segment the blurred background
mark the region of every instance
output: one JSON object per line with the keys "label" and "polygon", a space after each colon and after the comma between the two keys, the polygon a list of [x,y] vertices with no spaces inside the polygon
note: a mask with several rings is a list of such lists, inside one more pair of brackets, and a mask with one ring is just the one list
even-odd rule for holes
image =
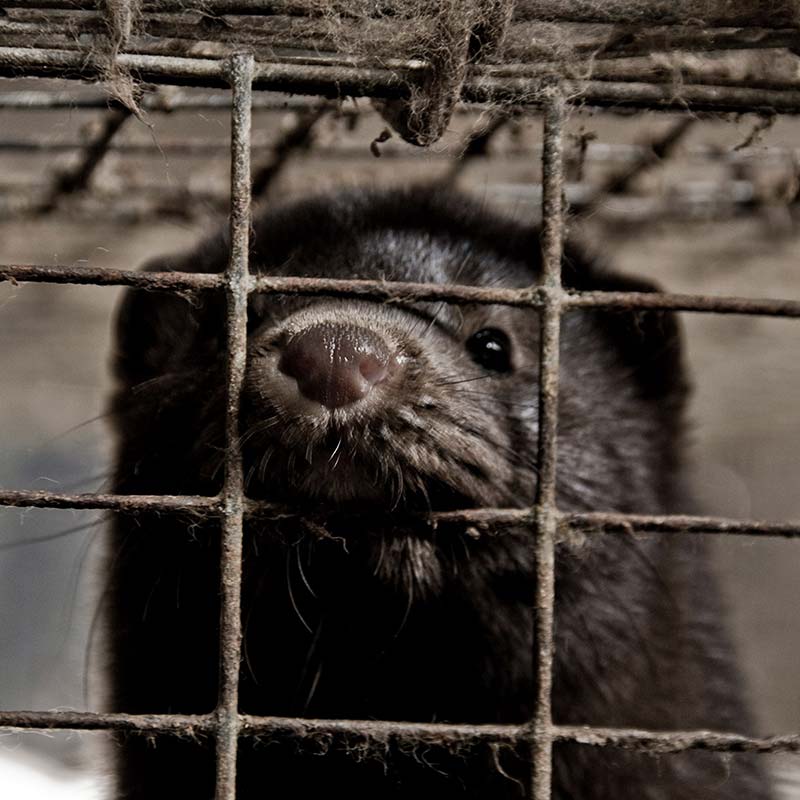
{"label": "blurred background", "polygon": [[[673,292],[800,299],[798,179],[800,121],[745,115],[725,119],[661,113],[627,114],[576,109],[570,115],[567,158],[572,235],[621,271],[650,278]],[[224,92],[166,89],[149,96],[142,119],[108,108],[100,90],[64,81],[3,81],[0,111],[0,263],[134,268],[152,256],[184,249],[225,220],[228,198],[228,96]],[[443,140],[425,151],[391,136],[368,102],[320,103],[259,92],[255,100],[253,144],[254,192],[257,206],[347,185],[394,185],[421,180],[443,180],[518,219],[539,218],[541,121],[537,116],[497,115],[467,106],[457,112]],[[114,311],[120,292],[113,288],[0,283],[0,487],[94,492],[107,486],[112,442],[104,414],[112,384],[108,371]],[[690,414],[690,475],[693,500],[686,512],[771,520],[800,519],[800,326],[794,321],[755,317],[682,314],[693,392]],[[98,563],[107,516],[94,512],[0,509],[0,707],[7,709],[100,708],[102,637],[96,623],[105,585]],[[714,553],[760,734],[800,732],[800,686],[796,671],[800,642],[800,542],[714,537]],[[0,785],[15,787],[11,798],[66,797],[101,797],[105,771],[93,755],[99,735],[26,734],[0,737]],[[781,798],[800,798],[791,758],[773,758]]]}

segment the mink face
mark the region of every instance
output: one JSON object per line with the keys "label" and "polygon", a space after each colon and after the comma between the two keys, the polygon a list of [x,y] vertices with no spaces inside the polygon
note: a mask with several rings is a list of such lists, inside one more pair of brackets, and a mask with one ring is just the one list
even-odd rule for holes
{"label": "mink face", "polygon": [[[535,310],[490,306],[257,295],[251,297],[246,378],[241,404],[241,435],[247,495],[294,507],[324,522],[250,520],[246,526],[243,598],[244,650],[240,709],[253,714],[399,720],[518,723],[534,714],[532,529],[519,528],[497,535],[375,521],[370,512],[530,506],[536,494],[538,421],[538,316]],[[708,586],[703,551],[681,551],[665,540],[594,536],[558,544],[554,714],[556,722],[653,727],[741,727],[742,712],[713,595],[695,625],[695,600]],[[562,319],[557,501],[561,510],[669,511],[675,496],[685,389],[677,327],[668,313],[575,311]],[[421,191],[341,194],[274,211],[254,222],[250,270],[267,274],[522,287],[536,284],[540,270],[538,231],[494,217],[464,199]],[[120,314],[117,372],[122,382],[114,403],[120,440],[116,489],[132,493],[216,493],[221,483],[224,408],[224,309],[219,297],[182,298],[132,291]],[[216,703],[218,531],[174,518],[144,517],[116,522],[111,620],[115,711],[208,712]],[[433,790],[441,797],[518,796],[527,768],[524,746],[501,754],[483,746],[453,757],[444,748],[369,756],[362,766],[341,746],[320,760],[294,744],[242,745],[240,795],[249,798],[272,784],[308,793],[346,786],[353,796],[404,797]],[[720,783],[712,765],[692,756],[676,756],[674,771],[635,755],[610,761],[607,752],[572,746],[557,748],[555,766],[559,798],[695,797],[766,797],[750,762]],[[120,785],[130,798],[159,797],[187,788],[209,797],[213,759],[207,750],[173,742],[149,750],[131,738],[122,749]],[[651,290],[650,286],[605,272],[568,246],[563,279],[569,288]],[[152,265],[159,269],[221,271],[229,248],[222,234],[185,256]],[[697,678],[713,661],[714,679]]]}

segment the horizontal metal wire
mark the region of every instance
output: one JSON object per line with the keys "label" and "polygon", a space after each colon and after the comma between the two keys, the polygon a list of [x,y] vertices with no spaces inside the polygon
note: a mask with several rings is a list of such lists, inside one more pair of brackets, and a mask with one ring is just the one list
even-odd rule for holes
{"label": "horizontal metal wire", "polygon": [[[58,87],[48,91],[30,89],[0,93],[0,108],[28,111],[62,109],[75,109],[102,110],[117,102],[105,92],[94,89],[87,91],[87,87],[81,87],[77,90],[63,88],[63,83],[59,82]],[[227,111],[230,106],[230,97],[225,91],[209,92],[173,88],[154,94],[145,94],[139,104],[145,111],[168,113],[180,111],[211,110]],[[253,112],[273,112],[278,111],[309,110],[319,105],[319,99],[263,92],[253,95]],[[353,104],[344,103],[337,106],[337,113],[347,116],[357,115],[362,112]],[[469,109],[465,106],[461,106],[461,112]]]}
{"label": "horizontal metal wire", "polygon": [[[604,533],[715,534],[800,538],[800,521],[768,521],[685,515],[653,515],[610,512],[556,512],[559,530],[600,534]],[[89,509],[128,512],[154,511],[179,513],[184,512],[206,516],[219,516],[226,512],[222,497],[159,495],[71,494],[29,490],[0,490],[0,507],[55,509]],[[535,508],[485,508],[413,513],[403,512],[367,513],[359,516],[377,520],[401,520],[419,526],[452,524],[472,527],[472,534],[495,535],[510,527],[529,525],[535,523]],[[245,498],[244,512],[254,518],[279,519],[302,517],[323,520],[343,517],[343,512],[322,509],[312,512],[299,512],[295,507]],[[348,520],[358,515],[347,511]]]}
{"label": "horizontal metal wire", "polygon": [[0,506],[28,508],[77,509],[89,509],[125,511],[204,511],[222,514],[223,504],[219,498],[198,496],[155,495],[121,495],[102,493],[83,493],[71,494],[32,490],[0,490]]}
{"label": "horizontal metal wire", "polygon": [[[335,56],[337,61],[393,67],[387,59],[405,59],[409,53],[420,54],[419,41],[435,31],[436,15],[414,15],[401,20],[379,15],[366,19],[353,19],[342,13],[334,27],[328,19],[312,16],[265,13],[247,18],[231,16],[215,17],[204,12],[189,11],[179,14],[140,14],[137,25],[130,28],[123,49],[130,54],[214,58],[246,48],[262,62],[288,57],[308,63]],[[767,25],[701,27],[686,21],[666,25],[641,19],[621,26],[617,23],[564,24],[512,18],[501,44],[484,53],[482,62],[516,70],[552,69],[555,60],[563,77],[585,77],[586,64],[575,64],[575,58],[592,58],[592,75],[608,78],[608,71],[617,72],[615,61],[658,54],[736,50],[762,51],[793,47],[797,42],[797,30],[793,25],[774,27]],[[101,11],[19,10],[10,10],[0,21],[0,40],[5,46],[68,50],[92,54],[92,47],[108,39],[108,17]],[[369,52],[380,53],[380,58],[367,61],[355,54],[364,53],[363,38],[369,38]],[[706,65],[696,64],[686,68],[690,77]]]}
{"label": "horizontal metal wire", "polygon": [[[446,285],[406,282],[299,277],[279,277],[256,275],[248,278],[248,292],[316,296],[329,296],[367,299],[386,302],[442,301],[457,304],[494,304],[528,308],[543,308],[554,293],[541,287],[515,289],[491,288],[467,285]],[[800,301],[670,293],[614,292],[557,292],[558,300],[565,311],[581,308],[610,309],[649,309],[771,316],[794,318],[800,317]],[[203,290],[224,288],[225,276],[214,273],[152,272],[101,268],[32,265],[0,265],[0,281],[112,286],[116,285],[168,290]]]}
{"label": "horizontal metal wire", "polygon": [[[535,738],[532,729],[526,725],[497,725],[405,722],[364,720],[332,720],[285,717],[262,717],[239,714],[240,738],[269,735],[302,739],[357,736],[384,744],[387,738],[417,744],[436,744],[456,747],[468,742],[501,743],[513,744]],[[664,754],[700,750],[722,753],[775,753],[800,752],[800,735],[793,734],[765,737],[749,737],[733,733],[699,730],[677,731],[650,731],[632,728],[616,728],[553,724],[551,732],[556,743],[572,742],[597,747],[611,747],[654,754]],[[0,711],[0,728],[11,730],[66,730],[138,732],[185,736],[209,736],[214,734],[217,723],[216,714],[183,714],[145,715],[64,711]]]}
{"label": "horizontal metal wire", "polygon": [[[696,0],[649,0],[645,5],[639,0],[605,0],[601,3],[584,0],[517,0],[514,13],[518,19],[587,23],[632,23],[683,24],[689,18],[699,26],[729,26],[793,27],[797,22],[795,5],[784,0],[774,0],[767,12],[763,3],[744,0],[705,0],[699,7]],[[256,15],[262,16],[271,14],[312,16],[319,13],[313,4],[299,0],[270,0],[269,4],[261,0],[140,0],[141,10],[156,13],[185,12],[192,9],[200,10],[207,14]],[[94,11],[98,8],[96,0],[4,0],[3,8],[81,10]],[[333,6],[346,13],[347,6],[343,3]],[[393,6],[388,2],[382,5],[388,10]]]}
{"label": "horizontal metal wire", "polygon": [[[590,105],[668,110],[722,112],[800,113],[800,89],[777,90],[758,87],[701,85],[592,80],[566,80],[561,83],[572,102]],[[404,97],[427,68],[426,62],[408,61],[393,69],[320,63],[307,64],[285,61],[256,64],[253,88],[328,97],[361,96],[388,98]],[[224,67],[218,59],[130,54],[121,54],[115,59],[119,68],[132,71],[141,80],[163,84],[221,87],[226,85]],[[104,66],[86,58],[86,53],[42,48],[0,47],[0,77],[44,76],[89,79],[101,79]],[[538,107],[544,102],[548,77],[492,77],[489,68],[473,67],[462,89],[461,97],[465,102],[500,104],[524,107]]]}
{"label": "horizontal metal wire", "polygon": [[[371,16],[350,13],[346,4],[328,6],[327,11],[337,17],[335,28],[314,6],[299,6],[288,12],[279,4],[253,9],[253,16],[243,17],[227,12],[223,18],[204,7],[187,3],[180,9],[140,9],[138,24],[128,31],[126,51],[142,53],[180,55],[220,55],[220,48],[252,47],[260,61],[294,48],[307,53],[325,53],[333,50],[358,52],[363,36],[368,36],[374,51],[385,58],[420,49],[414,45],[431,33],[436,13],[409,14],[399,7],[397,17],[388,16],[389,5]],[[524,5],[518,2],[502,43],[483,56],[484,60],[511,63],[550,61],[557,52],[609,58],[655,52],[792,47],[797,42],[796,19],[784,9],[761,15],[751,9],[735,14],[715,14],[709,9],[697,9],[684,15],[639,7],[628,17],[603,17],[585,8],[565,17],[544,9],[528,14]],[[34,1],[21,8],[8,7],[8,20],[0,20],[0,34],[7,45],[87,50],[86,41],[107,35],[107,17],[97,7],[46,9]],[[571,69],[570,58],[563,58],[562,67]]]}
{"label": "horizontal metal wire", "polygon": [[655,732],[635,729],[609,728],[590,726],[555,726],[555,740],[561,742],[575,742],[581,744],[604,747],[608,746],[651,754],[661,754],[678,753],[690,750],[702,750],[721,753],[775,753],[800,752],[800,735],[796,734],[756,738],[730,733],[706,731],[677,731]]}
{"label": "horizontal metal wire", "polygon": [[40,730],[135,731],[185,735],[192,732],[212,732],[217,723],[215,714],[190,715],[184,714],[162,714],[142,715],[119,713],[102,713],[67,710],[35,711],[5,711],[0,711],[0,728],[26,730],[33,729]]}

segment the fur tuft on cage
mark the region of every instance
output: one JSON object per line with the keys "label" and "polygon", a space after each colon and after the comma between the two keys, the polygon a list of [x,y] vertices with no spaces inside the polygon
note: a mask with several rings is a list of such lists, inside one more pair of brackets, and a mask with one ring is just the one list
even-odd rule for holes
{"label": "fur tuft on cage", "polygon": [[138,114],[140,83],[222,84],[222,77],[208,61],[246,48],[256,56],[255,87],[332,96],[359,95],[377,97],[388,120],[409,142],[430,145],[441,135],[458,99],[511,107],[542,104],[542,88],[557,77],[576,100],[601,105],[727,111],[758,110],[796,113],[800,108],[800,83],[786,63],[786,50],[798,47],[798,3],[784,0],[763,11],[762,4],[748,0],[640,4],[626,0],[603,3],[572,0],[557,3],[499,0],[429,3],[418,0],[395,0],[380,4],[318,0],[312,3],[217,0],[109,0],[100,6],[79,0],[14,0],[2,4],[6,14],[0,20],[0,74],[16,76],[65,74],[106,79],[110,95]]}

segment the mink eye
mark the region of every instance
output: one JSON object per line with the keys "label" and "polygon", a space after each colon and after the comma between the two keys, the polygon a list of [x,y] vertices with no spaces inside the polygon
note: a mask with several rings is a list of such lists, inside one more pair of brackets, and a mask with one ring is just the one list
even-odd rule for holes
{"label": "mink eye", "polygon": [[494,328],[486,328],[475,333],[468,339],[466,345],[469,352],[474,361],[487,369],[498,372],[508,372],[512,371],[511,358],[511,346],[508,336],[501,330]]}

